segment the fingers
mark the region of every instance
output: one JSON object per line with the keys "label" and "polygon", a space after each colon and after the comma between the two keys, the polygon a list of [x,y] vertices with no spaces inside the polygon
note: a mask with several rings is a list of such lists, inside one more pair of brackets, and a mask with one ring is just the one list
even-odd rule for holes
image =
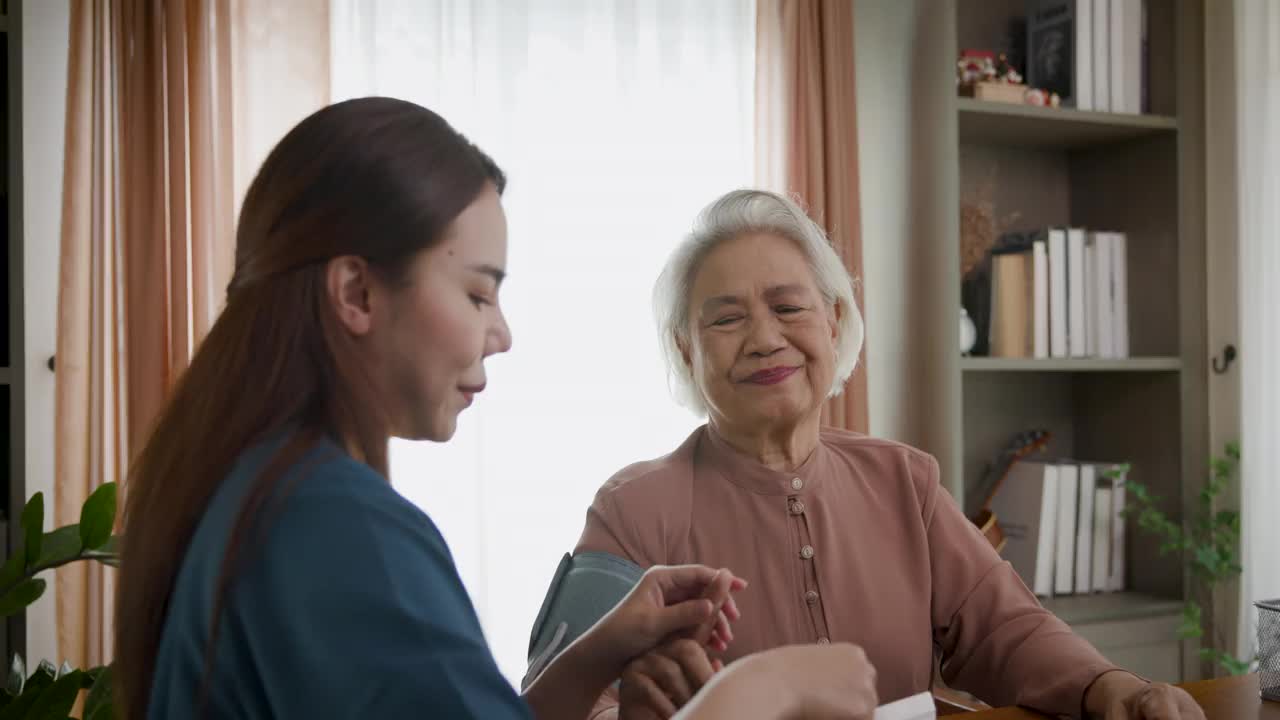
{"label": "fingers", "polygon": [[1132,716],[1135,720],[1181,720],[1182,717],[1173,690],[1172,686],[1152,684],[1138,693],[1134,704]]}
{"label": "fingers", "polygon": [[696,633],[698,628],[709,627],[715,616],[711,602],[705,599],[693,599],[659,609],[654,620],[656,626],[651,629],[649,647],[653,646],[669,635],[683,631],[692,631]]}
{"label": "fingers", "polygon": [[664,599],[668,602],[678,602],[696,597],[708,597],[704,591],[709,583],[721,572],[727,575],[728,589],[734,593],[747,588],[747,581],[734,575],[727,569],[715,569],[701,565],[681,565],[679,566],[655,566],[649,569],[645,577],[652,579],[660,590]]}
{"label": "fingers", "polygon": [[681,707],[691,699],[696,688],[691,685],[680,662],[672,658],[659,653],[654,653],[646,657],[644,665],[645,674],[649,676],[672,702],[673,706],[677,708]]}
{"label": "fingers", "polygon": [[[729,629],[729,622],[721,609],[729,602],[732,585],[735,578],[730,571],[723,569],[716,571],[702,593],[702,597],[711,601],[717,612],[706,624],[698,628],[693,637],[699,644],[710,645],[719,650],[723,651],[720,645],[727,647],[727,643],[731,641],[732,635]],[[719,635],[717,639],[713,642],[713,635]]]}
{"label": "fingers", "polygon": [[680,639],[668,643],[663,649],[663,653],[677,663],[688,681],[690,688],[694,694],[703,686],[711,680],[716,671],[713,662],[707,654],[706,650],[691,639]]}
{"label": "fingers", "polygon": [[628,670],[622,677],[624,702],[639,702],[645,705],[663,720],[670,718],[676,713],[677,709],[672,702],[652,678],[640,672]]}
{"label": "fingers", "polygon": [[718,673],[722,671],[725,667],[723,661],[718,658],[712,658],[711,663],[713,673]]}
{"label": "fingers", "polygon": [[718,570],[700,565],[681,565],[679,566],[653,566],[646,572],[645,578],[652,578],[665,601],[669,603],[682,601],[703,596],[703,590],[717,574]]}

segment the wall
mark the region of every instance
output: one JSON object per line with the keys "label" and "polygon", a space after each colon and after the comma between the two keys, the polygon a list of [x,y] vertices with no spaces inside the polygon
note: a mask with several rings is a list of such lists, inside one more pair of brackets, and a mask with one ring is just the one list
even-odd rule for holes
{"label": "wall", "polygon": [[[28,496],[40,490],[45,494],[46,527],[52,526],[54,456],[52,443],[54,423],[54,376],[45,365],[56,349],[56,319],[61,208],[70,0],[27,0],[22,5],[23,136],[24,252],[26,425],[26,479]],[[51,579],[49,592],[27,611],[27,649],[29,658],[56,658],[55,585]]]}
{"label": "wall", "polygon": [[958,361],[959,279],[949,268],[958,267],[958,244],[946,240],[958,236],[958,177],[948,183],[937,183],[937,168],[958,168],[954,96],[955,18],[949,7],[931,0],[856,0],[854,9],[859,159],[864,270],[863,276],[868,338],[867,366],[871,434],[911,443],[938,456],[945,484],[954,490],[960,486],[960,446],[951,428],[960,427],[960,390],[958,374],[947,369]]}

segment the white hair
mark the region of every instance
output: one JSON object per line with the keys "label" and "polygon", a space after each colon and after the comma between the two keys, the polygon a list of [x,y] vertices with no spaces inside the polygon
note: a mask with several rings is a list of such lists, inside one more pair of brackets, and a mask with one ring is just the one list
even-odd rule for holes
{"label": "white hair", "polygon": [[741,189],[727,193],[703,209],[692,230],[670,256],[654,287],[653,301],[661,345],[666,362],[671,390],[677,401],[700,415],[706,415],[707,407],[680,346],[689,346],[690,295],[697,270],[710,251],[723,242],[751,233],[770,233],[794,242],[806,257],[819,290],[833,309],[838,309],[835,373],[828,397],[838,396],[855,368],[864,337],[864,325],[855,301],[853,282],[840,257],[832,247],[822,228],[811,219],[799,205],[783,195],[762,190]]}

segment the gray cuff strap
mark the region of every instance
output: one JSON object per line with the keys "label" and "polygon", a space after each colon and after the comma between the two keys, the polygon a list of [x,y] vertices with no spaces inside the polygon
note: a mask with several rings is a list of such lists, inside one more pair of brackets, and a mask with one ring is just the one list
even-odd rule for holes
{"label": "gray cuff strap", "polygon": [[556,656],[612,609],[633,589],[644,573],[643,569],[627,560],[607,553],[583,552],[576,555],[565,554],[557,568],[531,633],[528,658],[529,668],[522,682],[522,689],[526,689]]}

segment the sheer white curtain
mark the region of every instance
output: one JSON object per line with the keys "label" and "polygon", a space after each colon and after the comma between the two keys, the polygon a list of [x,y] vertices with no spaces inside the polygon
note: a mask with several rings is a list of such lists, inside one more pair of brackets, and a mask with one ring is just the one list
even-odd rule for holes
{"label": "sheer white curtain", "polygon": [[1239,296],[1241,347],[1241,426],[1242,562],[1244,569],[1241,585],[1242,618],[1239,648],[1243,657],[1256,645],[1254,600],[1280,598],[1280,564],[1276,557],[1280,542],[1280,526],[1276,516],[1280,508],[1280,441],[1280,375],[1275,364],[1280,356],[1280,325],[1275,314],[1280,307],[1280,5],[1271,0],[1235,0],[1237,127],[1237,159],[1239,171]]}
{"label": "sheer white curtain", "polygon": [[595,489],[623,465],[669,452],[699,422],[674,404],[667,391],[650,312],[650,288],[661,264],[701,207],[719,193],[751,183],[753,174],[754,3],[745,0],[332,0],[330,78],[334,100],[377,93],[405,98],[436,110],[493,156],[510,176],[505,202],[510,228],[510,276],[501,298],[514,333],[514,351],[489,362],[490,388],[462,418],[456,439],[447,445],[395,443],[391,455],[393,484],[432,516],[449,542],[502,670],[513,681],[523,675],[529,631],[559,556],[573,548]]}

